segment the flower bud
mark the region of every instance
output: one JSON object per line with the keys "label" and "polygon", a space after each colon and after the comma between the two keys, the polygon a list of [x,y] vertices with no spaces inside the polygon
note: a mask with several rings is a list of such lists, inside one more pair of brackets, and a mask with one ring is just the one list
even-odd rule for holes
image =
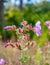
{"label": "flower bud", "polygon": [[32,30],[32,26],[31,25],[27,25],[26,28],[28,30]]}
{"label": "flower bud", "polygon": [[17,48],[21,50],[21,42],[18,40],[16,43]]}
{"label": "flower bud", "polygon": [[24,34],[22,39],[25,41],[27,41],[29,37],[27,37],[29,36],[25,34],[25,36]]}
{"label": "flower bud", "polygon": [[27,21],[22,21],[21,24],[22,26],[26,26],[27,25]]}
{"label": "flower bud", "polygon": [[18,28],[17,31],[19,33],[23,33],[25,31],[21,28]]}
{"label": "flower bud", "polygon": [[9,46],[10,45],[10,41],[8,39],[5,45],[5,48]]}

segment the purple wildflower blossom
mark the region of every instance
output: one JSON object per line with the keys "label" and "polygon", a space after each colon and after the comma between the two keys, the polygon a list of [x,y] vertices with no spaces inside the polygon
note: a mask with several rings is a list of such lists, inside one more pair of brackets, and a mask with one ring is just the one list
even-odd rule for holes
{"label": "purple wildflower blossom", "polygon": [[44,24],[47,26],[50,25],[50,21],[46,21]]}
{"label": "purple wildflower blossom", "polygon": [[50,29],[50,24],[48,27],[49,31]]}
{"label": "purple wildflower blossom", "polygon": [[48,27],[49,31],[50,29],[50,21],[46,21],[44,24]]}
{"label": "purple wildflower blossom", "polygon": [[10,26],[7,26],[3,28],[6,30],[15,30],[16,28],[16,26],[14,25]]}
{"label": "purple wildflower blossom", "polygon": [[34,33],[35,32],[37,36],[41,35],[40,29],[41,31],[40,21],[38,21],[35,25],[33,29]]}
{"label": "purple wildflower blossom", "polygon": [[4,65],[5,61],[4,59],[0,59],[0,65]]}
{"label": "purple wildflower blossom", "polygon": [[7,26],[3,28],[6,30],[10,30],[11,28],[11,26]]}

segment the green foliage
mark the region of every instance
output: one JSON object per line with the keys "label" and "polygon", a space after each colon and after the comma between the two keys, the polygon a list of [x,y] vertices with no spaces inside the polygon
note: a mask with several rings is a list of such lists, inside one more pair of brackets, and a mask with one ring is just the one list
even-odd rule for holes
{"label": "green foliage", "polygon": [[20,61],[23,63],[25,59],[22,53],[21,54],[19,60]]}
{"label": "green foliage", "polygon": [[19,59],[20,62],[25,63],[23,62],[28,63],[29,57],[28,55],[23,55],[25,54],[21,53]]}

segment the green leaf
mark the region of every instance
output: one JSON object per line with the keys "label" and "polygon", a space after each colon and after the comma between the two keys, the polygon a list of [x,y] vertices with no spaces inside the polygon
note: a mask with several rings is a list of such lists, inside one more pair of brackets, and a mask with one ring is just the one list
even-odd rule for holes
{"label": "green leaf", "polygon": [[25,59],[23,53],[21,53],[19,60],[20,61],[23,63]]}

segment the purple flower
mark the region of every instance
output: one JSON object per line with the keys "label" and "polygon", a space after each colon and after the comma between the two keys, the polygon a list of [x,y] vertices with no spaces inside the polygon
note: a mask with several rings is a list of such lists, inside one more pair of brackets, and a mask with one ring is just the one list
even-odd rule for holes
{"label": "purple flower", "polygon": [[50,29],[50,24],[48,27],[49,31]]}
{"label": "purple flower", "polygon": [[9,26],[4,27],[5,30],[9,30],[13,27]]}
{"label": "purple flower", "polygon": [[0,59],[0,65],[4,65],[5,61],[4,59]]}
{"label": "purple flower", "polygon": [[44,24],[47,26],[50,25],[50,21],[46,21]]}
{"label": "purple flower", "polygon": [[34,33],[35,32],[37,36],[41,35],[40,29],[41,31],[40,21],[38,21],[35,25],[33,29]]}
{"label": "purple flower", "polygon": [[46,21],[44,24],[48,27],[49,31],[50,29],[50,21]]}
{"label": "purple flower", "polygon": [[3,28],[6,30],[15,30],[16,28],[16,26],[14,25],[10,26],[7,26]]}

